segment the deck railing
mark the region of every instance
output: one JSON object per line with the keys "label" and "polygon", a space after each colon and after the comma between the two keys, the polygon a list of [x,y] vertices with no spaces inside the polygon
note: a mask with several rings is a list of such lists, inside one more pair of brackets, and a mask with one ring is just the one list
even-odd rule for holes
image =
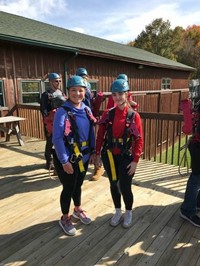
{"label": "deck railing", "polygon": [[[156,161],[170,164],[179,165],[183,157],[183,150],[180,148],[187,143],[188,137],[182,134],[183,116],[182,114],[153,113],[139,112],[142,119],[144,135],[144,147],[142,157],[144,159]],[[16,115],[27,119],[19,122],[20,126],[21,134],[30,137],[41,139],[45,139],[43,124],[39,106],[19,104],[12,108],[7,115]],[[186,156],[182,162],[182,166],[186,166],[187,163]]]}
{"label": "deck railing", "polygon": [[186,151],[186,147],[189,137],[183,134],[182,130],[183,122],[183,114],[151,113],[139,112],[143,122],[144,140],[143,159],[151,160],[164,163],[177,165],[188,166],[188,157]]}

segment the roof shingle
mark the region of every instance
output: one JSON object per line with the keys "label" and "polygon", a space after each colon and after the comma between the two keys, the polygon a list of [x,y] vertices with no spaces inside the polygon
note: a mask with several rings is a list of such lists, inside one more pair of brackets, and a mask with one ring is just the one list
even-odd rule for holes
{"label": "roof shingle", "polygon": [[15,41],[15,42],[31,44],[38,46],[50,47],[55,49],[70,50],[81,53],[82,52],[94,53],[108,57],[108,56],[122,59],[126,61],[137,62],[142,64],[151,65],[169,68],[174,68],[182,70],[193,71],[194,68],[171,60],[146,51],[141,49],[118,43],[95,37],[80,33],[37,21],[23,17],[7,13],[0,11],[0,39],[4,40]]}

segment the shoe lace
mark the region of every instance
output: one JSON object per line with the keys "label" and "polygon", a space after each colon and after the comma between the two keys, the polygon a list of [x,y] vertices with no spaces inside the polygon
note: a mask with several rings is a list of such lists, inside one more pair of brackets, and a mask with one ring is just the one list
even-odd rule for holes
{"label": "shoe lace", "polygon": [[84,213],[87,212],[83,210],[79,210],[79,215],[83,217],[83,218],[87,218],[87,215]]}
{"label": "shoe lace", "polygon": [[71,214],[65,221],[66,225],[71,226],[72,224]]}

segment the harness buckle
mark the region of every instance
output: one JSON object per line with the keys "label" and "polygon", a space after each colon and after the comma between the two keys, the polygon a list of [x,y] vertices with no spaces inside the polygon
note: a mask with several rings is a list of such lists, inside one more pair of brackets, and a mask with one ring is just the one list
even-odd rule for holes
{"label": "harness buckle", "polygon": [[75,153],[73,153],[70,158],[70,162],[73,163],[80,162],[78,161],[82,160],[83,156],[81,153],[77,156]]}
{"label": "harness buckle", "polygon": [[75,163],[76,159],[76,155],[74,154],[72,154],[70,158],[70,162],[73,163]]}

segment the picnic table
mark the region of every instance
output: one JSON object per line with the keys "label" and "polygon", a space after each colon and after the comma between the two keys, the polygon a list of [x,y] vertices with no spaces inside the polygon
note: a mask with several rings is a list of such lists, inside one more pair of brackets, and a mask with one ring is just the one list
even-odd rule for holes
{"label": "picnic table", "polygon": [[2,131],[6,133],[6,141],[10,141],[10,136],[11,134],[16,135],[19,145],[22,146],[24,145],[24,143],[21,137],[21,135],[19,127],[19,121],[21,121],[25,120],[25,118],[14,116],[7,116],[3,117],[0,117],[0,131]]}

